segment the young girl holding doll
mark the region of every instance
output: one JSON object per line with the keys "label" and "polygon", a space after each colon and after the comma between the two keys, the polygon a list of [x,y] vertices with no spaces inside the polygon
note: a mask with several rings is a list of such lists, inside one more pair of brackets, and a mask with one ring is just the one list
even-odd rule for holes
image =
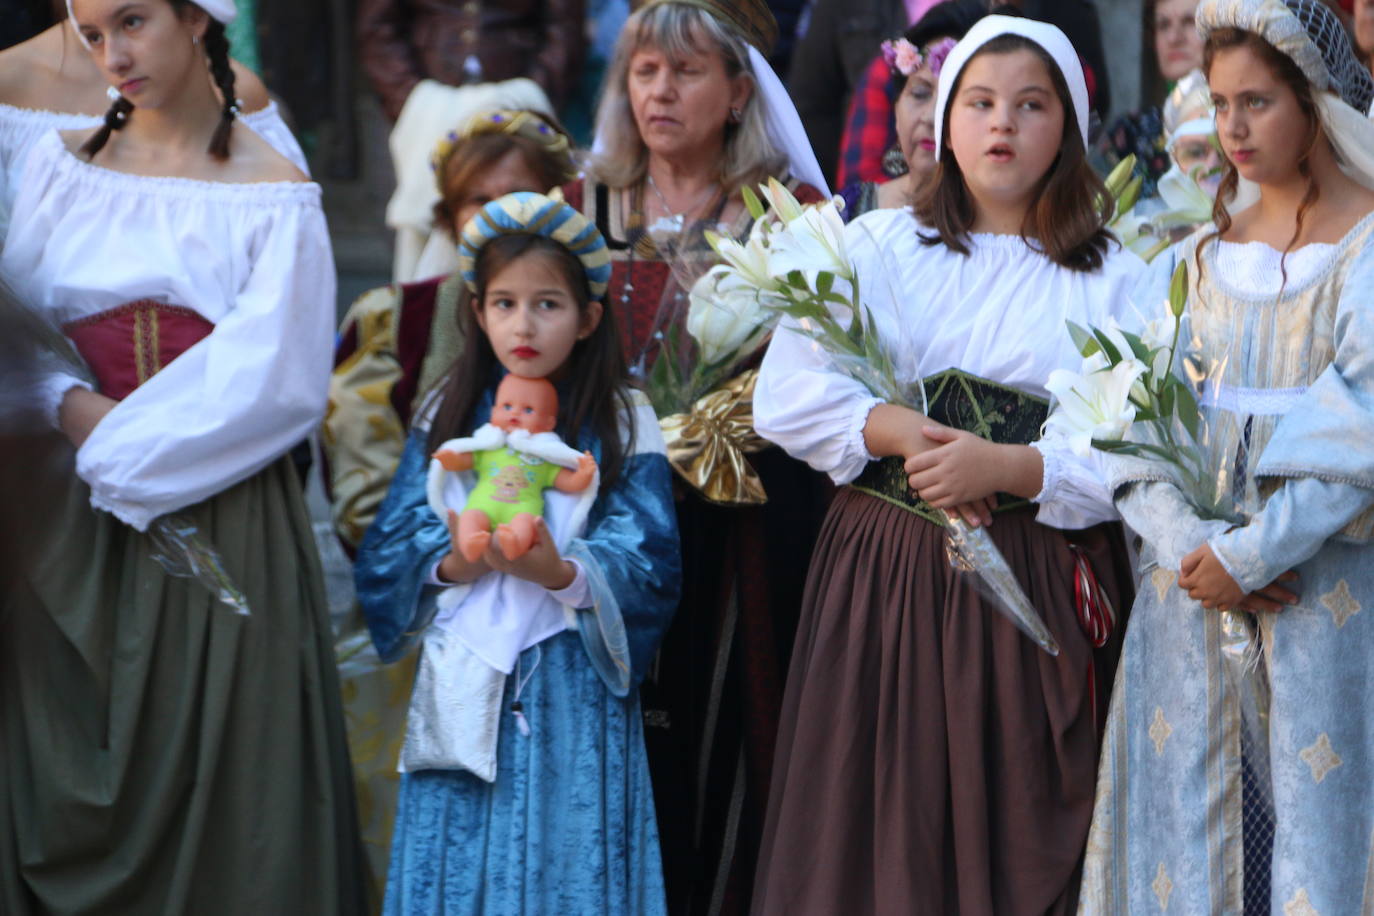
{"label": "young girl holding doll", "polygon": [[[489,201],[516,191],[549,191],[576,173],[569,138],[552,118],[527,110],[490,110],[477,115],[441,140],[430,159],[441,200],[435,205],[436,230],[426,251],[439,250],[441,241],[453,252],[442,273],[413,283],[396,283],[366,291],[350,306],[339,328],[329,406],[321,436],[337,534],[350,552],[355,551],[386,494],[405,447],[413,409],[442,382],[461,349],[459,313],[470,308],[470,294],[457,267],[456,239],[465,223]],[[376,886],[384,885],[398,783],[396,768],[414,665],[410,662],[382,667],[350,665],[342,669],[351,753],[363,817],[361,826]],[[368,638],[361,614],[352,614],[340,639],[342,657],[364,646]]]}
{"label": "young girl holding doll", "polygon": [[[1374,781],[1374,685],[1368,670],[1374,646],[1374,509],[1374,245],[1374,127],[1365,117],[1374,89],[1335,15],[1317,0],[1204,0],[1195,11],[1226,169],[1212,221],[1161,259],[1136,297],[1143,307],[1159,307],[1178,263],[1190,269],[1186,318],[1198,365],[1213,368],[1202,403],[1209,406],[1209,454],[1244,524],[1201,520],[1172,483],[1138,463],[1113,462],[1116,506],[1141,537],[1144,583],[1133,608],[1117,693],[1112,700],[1084,888],[1085,912],[1352,913],[1374,908],[1374,812],[1368,792]],[[1242,210],[1234,201],[1241,178],[1258,187],[1258,202]]]}
{"label": "young girl holding doll", "polygon": [[[680,575],[669,468],[651,407],[628,389],[619,333],[602,301],[610,270],[605,244],[595,227],[566,204],[537,194],[520,192],[489,203],[463,230],[460,267],[474,299],[460,315],[467,343],[440,395],[421,409],[389,493],[361,546],[357,566],[358,593],[381,657],[395,660],[418,640],[421,654],[401,764],[403,776],[386,898],[387,913],[446,912],[492,913],[533,912],[659,913],[665,911],[658,839],[636,690],[677,602]],[[493,399],[505,374],[553,381],[560,401],[556,431],[566,444],[595,458],[600,477],[583,495],[548,492],[534,547],[510,560],[497,536],[474,561],[464,555],[456,495],[466,493],[468,478],[430,465],[430,455],[456,437],[472,436],[498,420]]]}
{"label": "young girl holding doll", "polygon": [[[1059,448],[1033,444],[1046,415],[1050,371],[1079,364],[1064,321],[1105,325],[1144,266],[1106,233],[1106,192],[1086,163],[1087,91],[1076,53],[1059,29],[1029,20],[991,15],[976,24],[950,54],[939,77],[935,127],[938,171],[914,210],[874,211],[845,232],[864,299],[903,379],[925,379],[929,414],[882,402],[833,366],[798,330],[780,329],[765,358],[754,403],[759,432],[845,486],[834,500],[814,556],[787,689],[754,904],[756,913],[1069,913],[1076,904],[1079,867],[1091,816],[1098,738],[1120,636],[1111,630],[1111,609],[1129,606],[1130,582],[1124,546],[1110,508],[1067,489],[1065,498],[1045,499],[1059,477],[1079,471]],[[1061,646],[1055,658],[1022,635],[949,566],[942,525],[950,509],[988,530]]]}

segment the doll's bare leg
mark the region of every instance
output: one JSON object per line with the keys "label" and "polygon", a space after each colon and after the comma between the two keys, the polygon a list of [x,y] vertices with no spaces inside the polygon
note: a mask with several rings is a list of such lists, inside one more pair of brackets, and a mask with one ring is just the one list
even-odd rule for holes
{"label": "doll's bare leg", "polygon": [[513,560],[524,555],[534,543],[536,531],[534,516],[528,513],[520,513],[515,516],[510,523],[497,526],[496,533],[502,552],[508,560]]}
{"label": "doll's bare leg", "polygon": [[476,563],[487,550],[491,539],[491,523],[486,513],[477,509],[469,509],[460,514],[458,523],[459,549],[466,560],[470,563]]}

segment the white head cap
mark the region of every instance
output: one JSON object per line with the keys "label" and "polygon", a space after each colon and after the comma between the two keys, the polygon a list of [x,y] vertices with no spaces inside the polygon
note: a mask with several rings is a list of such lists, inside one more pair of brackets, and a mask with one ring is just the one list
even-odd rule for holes
{"label": "white head cap", "polygon": [[1086,80],[1077,53],[1063,32],[1053,25],[1025,18],[996,15],[990,15],[978,21],[948,55],[939,76],[934,125],[935,140],[937,152],[943,145],[944,118],[951,94],[962,70],[979,49],[1002,35],[1016,35],[1031,41],[1042,49],[1054,60],[1068,88],[1078,126],[1085,148],[1088,144],[1089,102]]}
{"label": "white head cap", "polygon": [[[195,4],[203,10],[214,19],[227,26],[235,20],[237,12],[234,0],[194,0]],[[81,34],[76,22],[73,7],[73,0],[66,0],[67,9],[69,22],[83,43],[89,47],[85,39]]]}

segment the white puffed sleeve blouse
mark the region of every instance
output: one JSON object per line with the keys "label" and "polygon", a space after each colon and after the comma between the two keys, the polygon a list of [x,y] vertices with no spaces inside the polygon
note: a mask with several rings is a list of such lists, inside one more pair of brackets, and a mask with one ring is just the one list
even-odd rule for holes
{"label": "white puffed sleeve blouse", "polygon": [[[920,225],[909,209],[871,211],[847,226],[845,240],[858,277],[863,302],[868,306],[902,380],[912,381],[954,368],[1048,400],[1045,383],[1054,368],[1076,369],[1081,361],[1067,330],[1066,321],[1103,326],[1113,316],[1124,324],[1132,309],[1128,297],[1145,264],[1133,254],[1114,246],[1100,270],[1088,274],[1059,267],[1016,236],[973,233],[968,256],[919,241]],[[874,457],[867,451],[863,431],[869,412],[879,401],[860,383],[835,370],[826,354],[806,336],[784,324],[776,333],[763,361],[753,400],[758,433],[841,484],[854,480]],[[1077,458],[1053,443],[1037,443],[1045,459],[1045,486],[1040,495],[1038,521],[1061,528],[1082,528],[1116,516],[1109,497],[1091,460]]]}
{"label": "white puffed sleeve blouse", "polygon": [[92,503],[142,531],[153,518],[206,499],[266,467],[317,428],[326,406],[336,312],[336,278],[318,184],[293,182],[237,184],[130,175],[95,166],[69,153],[57,132],[49,132],[33,147],[0,263],[0,269],[22,297],[61,325],[94,316],[131,302],[149,300],[190,309],[214,325],[213,330],[129,394],[98,425],[77,454],[77,472],[91,487]]}

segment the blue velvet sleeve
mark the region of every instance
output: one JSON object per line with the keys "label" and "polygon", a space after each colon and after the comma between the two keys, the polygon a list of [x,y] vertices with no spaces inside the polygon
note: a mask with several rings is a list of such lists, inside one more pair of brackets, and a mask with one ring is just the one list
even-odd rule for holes
{"label": "blue velvet sleeve", "polygon": [[592,594],[592,607],[578,612],[578,624],[588,656],[611,692],[624,697],[643,679],[678,604],[681,580],[681,564],[670,469],[664,454],[650,450],[629,457],[615,484],[598,498],[590,517],[586,535],[571,544],[566,554],[584,565]]}
{"label": "blue velvet sleeve", "polygon": [[385,663],[394,661],[405,654],[434,616],[439,588],[425,584],[431,569],[448,552],[450,541],[447,528],[427,503],[426,485],[429,460],[425,430],[411,430],[402,458],[386,497],[360,545],[354,569],[357,596],[379,655]]}

